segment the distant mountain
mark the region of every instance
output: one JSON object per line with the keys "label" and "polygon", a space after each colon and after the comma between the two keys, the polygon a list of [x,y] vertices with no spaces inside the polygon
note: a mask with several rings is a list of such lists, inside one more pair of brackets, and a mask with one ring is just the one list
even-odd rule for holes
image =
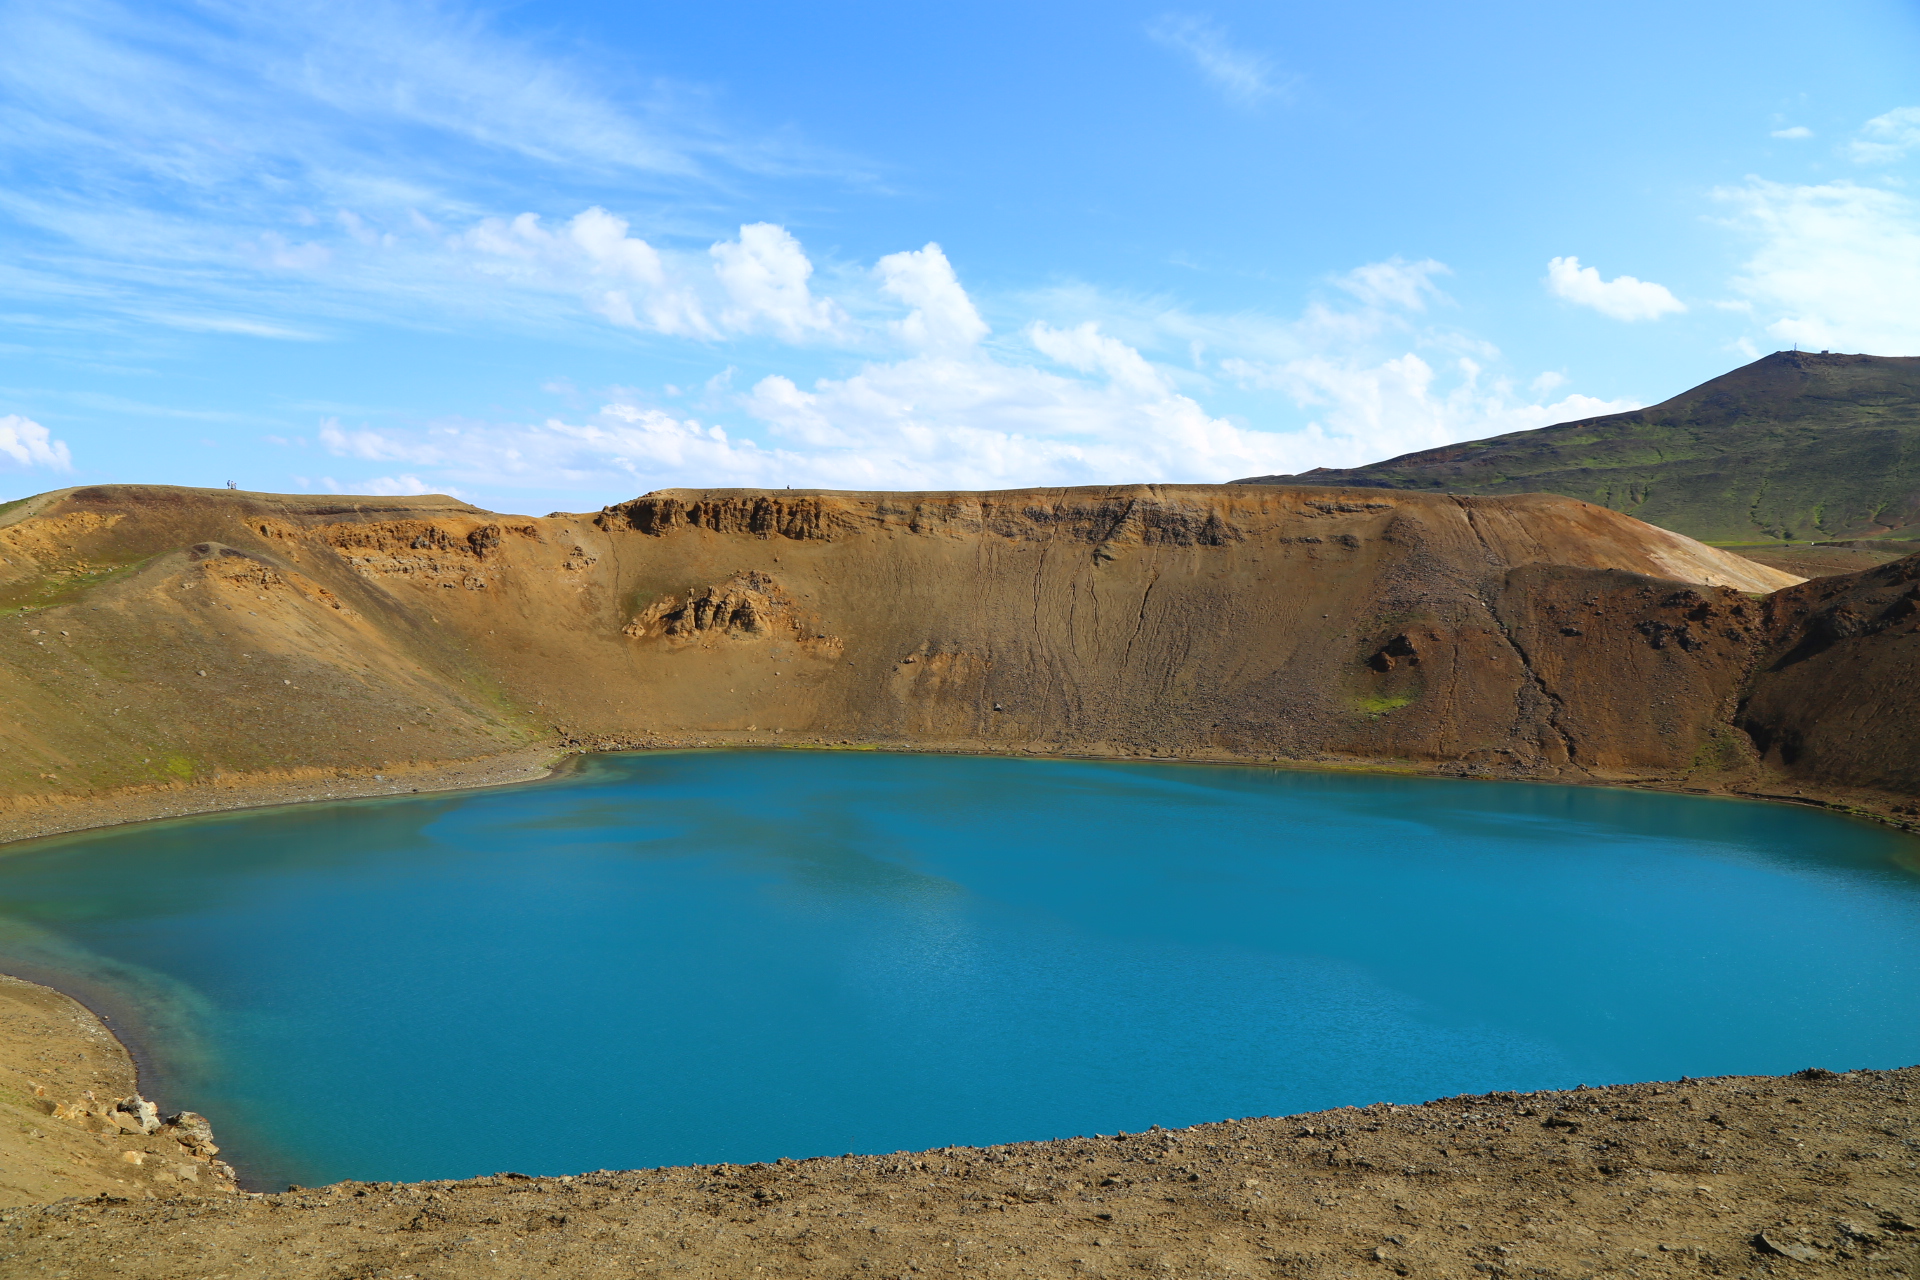
{"label": "distant mountain", "polygon": [[1245,484],[1317,484],[1489,494],[1548,492],[1582,499],[1701,540],[1724,542],[1920,536],[1920,358],[1778,351],[1655,406],[1413,453],[1364,467],[1247,478]]}

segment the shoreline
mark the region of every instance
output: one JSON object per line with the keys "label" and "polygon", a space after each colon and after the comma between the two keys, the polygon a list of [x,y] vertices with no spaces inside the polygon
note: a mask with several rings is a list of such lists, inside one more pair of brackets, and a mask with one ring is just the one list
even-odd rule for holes
{"label": "shoreline", "polygon": [[366,766],[353,770],[311,769],[227,775],[199,784],[145,787],[25,803],[18,801],[0,811],[0,857],[16,851],[21,845],[58,836],[150,822],[327,801],[444,793],[539,780],[549,776],[574,752],[548,743],[493,755],[421,765]]}
{"label": "shoreline", "polygon": [[1172,763],[1624,789],[1810,807],[1920,835],[1920,808],[1878,792],[1768,786],[1752,779],[1700,786],[1683,779],[1636,776],[1608,777],[1585,773],[1554,777],[1460,765],[1389,759],[1266,757],[1221,752],[1161,755],[1087,744],[953,742],[858,742],[829,735],[768,738],[763,731],[720,731],[695,737],[571,735],[493,755],[431,763],[225,775],[201,784],[140,788],[0,806],[0,858],[42,839],[144,823],[321,802],[413,795],[424,796],[546,780],[578,759],[600,754],[721,749],[840,750],[1131,763]]}

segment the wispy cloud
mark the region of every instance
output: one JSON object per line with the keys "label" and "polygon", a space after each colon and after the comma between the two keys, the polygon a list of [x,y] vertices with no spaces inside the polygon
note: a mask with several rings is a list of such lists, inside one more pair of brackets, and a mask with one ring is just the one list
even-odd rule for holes
{"label": "wispy cloud", "polygon": [[1186,56],[1207,79],[1230,100],[1246,107],[1290,92],[1291,81],[1278,75],[1270,56],[1236,46],[1223,27],[1210,19],[1190,14],[1170,13],[1161,16],[1147,27],[1148,35],[1161,44]]}
{"label": "wispy cloud", "polygon": [[[0,0],[0,158],[11,170],[0,190],[0,222],[12,222],[8,291],[90,307],[101,315],[164,315],[172,326],[239,333],[234,317],[297,315],[308,321],[425,318],[432,322],[489,311],[472,286],[488,282],[448,268],[446,234],[524,209],[528,190],[554,201],[546,216],[619,200],[649,211],[655,236],[712,241],[716,210],[753,183],[803,172],[860,181],[858,170],[778,132],[729,127],[700,87],[632,78],[615,65],[508,37],[486,20],[433,0],[286,0],[272,6],[225,0],[134,5],[116,0]],[[763,306],[756,322],[779,327]]]}
{"label": "wispy cloud", "polygon": [[1860,163],[1877,164],[1893,163],[1920,149],[1920,107],[1903,107],[1885,113],[1866,122],[1848,146],[1849,157]]}
{"label": "wispy cloud", "polygon": [[1452,273],[1444,264],[1432,259],[1410,262],[1396,256],[1385,261],[1363,265],[1335,279],[1336,285],[1371,307],[1396,307],[1415,312],[1424,311],[1429,300],[1443,296],[1433,277]]}
{"label": "wispy cloud", "polygon": [[193,332],[233,334],[289,341],[318,341],[323,336],[312,331],[293,328],[279,323],[226,315],[167,312],[151,312],[144,317],[157,324]]}
{"label": "wispy cloud", "polygon": [[1750,302],[1766,333],[1778,342],[1887,355],[1920,355],[1920,316],[1912,301],[1920,295],[1920,202],[1902,192],[1844,182],[1813,185],[1782,184],[1755,179],[1715,193],[1733,212],[1731,226],[1755,245],[1734,281],[1734,287]]}

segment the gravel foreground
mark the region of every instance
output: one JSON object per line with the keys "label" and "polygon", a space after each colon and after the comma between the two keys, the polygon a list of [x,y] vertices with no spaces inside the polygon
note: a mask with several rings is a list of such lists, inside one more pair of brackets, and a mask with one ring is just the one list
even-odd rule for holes
{"label": "gravel foreground", "polygon": [[924,1152],[532,1178],[517,1174],[421,1184],[348,1183],[276,1194],[150,1199],[82,1197],[0,1211],[0,1273],[10,1277],[391,1280],[521,1277],[1321,1277],[1920,1276],[1920,1133],[1914,1128],[1917,1067],[1893,1071],[1821,1072],[1449,1098],[1419,1106],[1373,1106],[1131,1134]]}

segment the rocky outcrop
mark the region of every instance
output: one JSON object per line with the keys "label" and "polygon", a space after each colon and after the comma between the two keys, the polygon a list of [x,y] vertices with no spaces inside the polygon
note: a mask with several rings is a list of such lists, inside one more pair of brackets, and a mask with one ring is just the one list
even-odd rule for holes
{"label": "rocky outcrop", "polygon": [[311,537],[339,553],[356,572],[373,579],[394,576],[418,576],[442,587],[486,590],[490,576],[483,561],[496,560],[506,538],[538,538],[537,529],[532,524],[487,522],[451,530],[438,523],[422,521],[375,522],[336,523],[313,530]]}
{"label": "rocky outcrop", "polygon": [[822,499],[810,497],[796,499],[755,494],[728,493],[717,497],[690,498],[671,493],[648,496],[605,509],[594,521],[603,530],[629,529],[653,536],[663,536],[678,529],[703,529],[716,533],[797,539],[830,539],[836,531],[852,532],[854,526],[840,518]]}

